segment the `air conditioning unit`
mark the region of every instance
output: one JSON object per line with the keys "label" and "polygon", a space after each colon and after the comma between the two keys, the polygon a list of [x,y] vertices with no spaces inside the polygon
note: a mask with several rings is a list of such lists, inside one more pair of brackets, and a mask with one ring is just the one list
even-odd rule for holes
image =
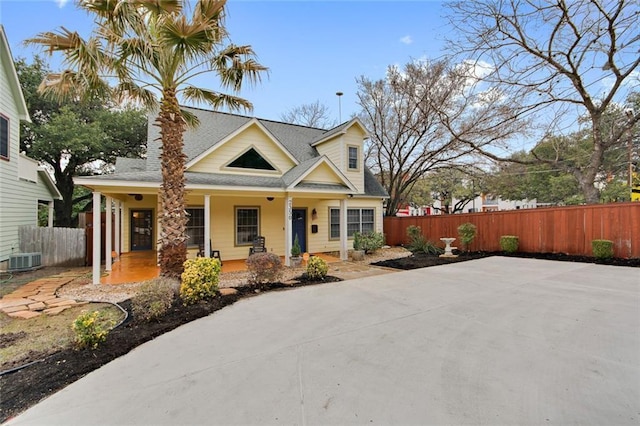
{"label": "air conditioning unit", "polygon": [[27,270],[42,267],[42,254],[39,252],[35,253],[23,253],[11,255],[9,259],[9,271],[16,271]]}

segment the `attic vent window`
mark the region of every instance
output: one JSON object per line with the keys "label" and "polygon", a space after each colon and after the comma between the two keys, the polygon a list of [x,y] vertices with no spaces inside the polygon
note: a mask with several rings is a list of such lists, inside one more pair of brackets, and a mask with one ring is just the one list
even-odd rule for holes
{"label": "attic vent window", "polygon": [[276,169],[253,148],[251,148],[232,162],[228,164],[228,167],[248,169],[254,169],[275,171]]}

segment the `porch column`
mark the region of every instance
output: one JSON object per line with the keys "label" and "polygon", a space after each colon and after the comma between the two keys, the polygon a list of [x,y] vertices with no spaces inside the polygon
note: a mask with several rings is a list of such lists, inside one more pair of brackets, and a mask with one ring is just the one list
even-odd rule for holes
{"label": "porch column", "polygon": [[112,197],[106,195],[105,200],[105,214],[106,218],[105,227],[105,271],[112,271],[112,240],[113,236],[112,227],[112,219],[113,215],[112,208]]}
{"label": "porch column", "polygon": [[100,268],[101,246],[101,193],[94,191],[93,194],[93,237],[92,247],[93,251],[92,256],[92,284],[96,285],[100,284]]}
{"label": "porch column", "polygon": [[53,227],[54,219],[54,201],[52,200],[48,202],[48,227]]}
{"label": "porch column", "polygon": [[[124,201],[120,201],[120,206],[118,209],[118,222],[120,222],[121,230],[121,232],[124,227]],[[119,234],[118,236],[118,246],[119,252],[118,250],[118,255],[123,252],[124,246],[124,231]]]}
{"label": "porch column", "polygon": [[347,228],[347,199],[341,199],[340,202],[340,259],[344,261],[348,260],[348,248],[347,241],[348,243]]}
{"label": "porch column", "polygon": [[210,249],[211,247],[209,241],[211,237],[210,228],[210,195],[204,195],[204,243],[203,241],[204,247],[204,257],[209,258],[211,254]]}
{"label": "porch column", "polygon": [[115,208],[115,247],[114,249],[116,253],[118,258],[120,257],[121,251],[121,200],[114,200]]}
{"label": "porch column", "polygon": [[292,206],[293,200],[291,196],[287,196],[285,200],[285,265],[290,266],[291,247],[292,237]]}

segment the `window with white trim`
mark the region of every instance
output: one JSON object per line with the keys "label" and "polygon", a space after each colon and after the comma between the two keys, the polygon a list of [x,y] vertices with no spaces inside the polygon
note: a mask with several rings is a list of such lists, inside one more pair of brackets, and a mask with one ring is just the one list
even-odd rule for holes
{"label": "window with white trim", "polygon": [[0,116],[0,157],[5,159],[9,159],[9,139],[10,141],[9,134],[9,122],[7,118],[1,115]]}
{"label": "window with white trim", "polygon": [[199,246],[204,244],[204,208],[187,208],[186,211],[187,212],[188,220],[186,227],[186,233],[188,237],[187,242],[187,246]]}
{"label": "window with white trim", "polygon": [[354,146],[349,146],[348,149],[348,169],[351,170],[358,170],[358,158],[359,157],[358,150],[359,152],[358,147]]}
{"label": "window with white trim", "polygon": [[[375,210],[370,208],[364,208],[360,209],[347,209],[347,237],[352,238],[355,232],[365,233],[368,232],[374,232],[375,216]],[[340,209],[334,208],[330,208],[330,218],[329,216],[330,239],[336,239],[340,238]]]}
{"label": "window with white trim", "polygon": [[259,222],[259,207],[236,207],[235,211],[236,245],[240,246],[245,245],[251,245],[256,237],[260,235]]}

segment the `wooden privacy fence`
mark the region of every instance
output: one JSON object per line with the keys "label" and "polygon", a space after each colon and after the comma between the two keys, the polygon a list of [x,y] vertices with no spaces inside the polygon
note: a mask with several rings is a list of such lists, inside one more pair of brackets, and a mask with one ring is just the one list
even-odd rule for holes
{"label": "wooden privacy fence", "polygon": [[42,266],[85,266],[85,234],[83,229],[71,228],[54,228],[31,226],[19,226],[19,230],[20,251],[23,253],[29,253],[38,252],[42,253]]}
{"label": "wooden privacy fence", "polygon": [[[84,222],[84,227],[82,230],[85,236],[86,244],[86,255],[85,262],[88,267],[93,265],[93,212],[86,212],[80,223]],[[100,256],[101,262],[105,260],[106,236],[106,213],[102,212],[101,215],[101,254]],[[115,218],[112,216],[112,233],[111,237],[112,241],[112,251],[115,250]]]}
{"label": "wooden privacy fence", "polygon": [[591,240],[604,239],[614,241],[614,256],[622,258],[640,258],[640,203],[636,202],[548,208],[465,214],[384,218],[384,231],[388,245],[399,245],[407,243],[406,228],[411,225],[420,226],[423,234],[430,240],[439,244],[442,237],[457,237],[454,245],[461,248],[457,227],[463,223],[470,222],[477,226],[477,234],[469,249],[473,251],[500,251],[499,240],[502,235],[514,235],[519,237],[519,252],[558,253],[592,256]]}

